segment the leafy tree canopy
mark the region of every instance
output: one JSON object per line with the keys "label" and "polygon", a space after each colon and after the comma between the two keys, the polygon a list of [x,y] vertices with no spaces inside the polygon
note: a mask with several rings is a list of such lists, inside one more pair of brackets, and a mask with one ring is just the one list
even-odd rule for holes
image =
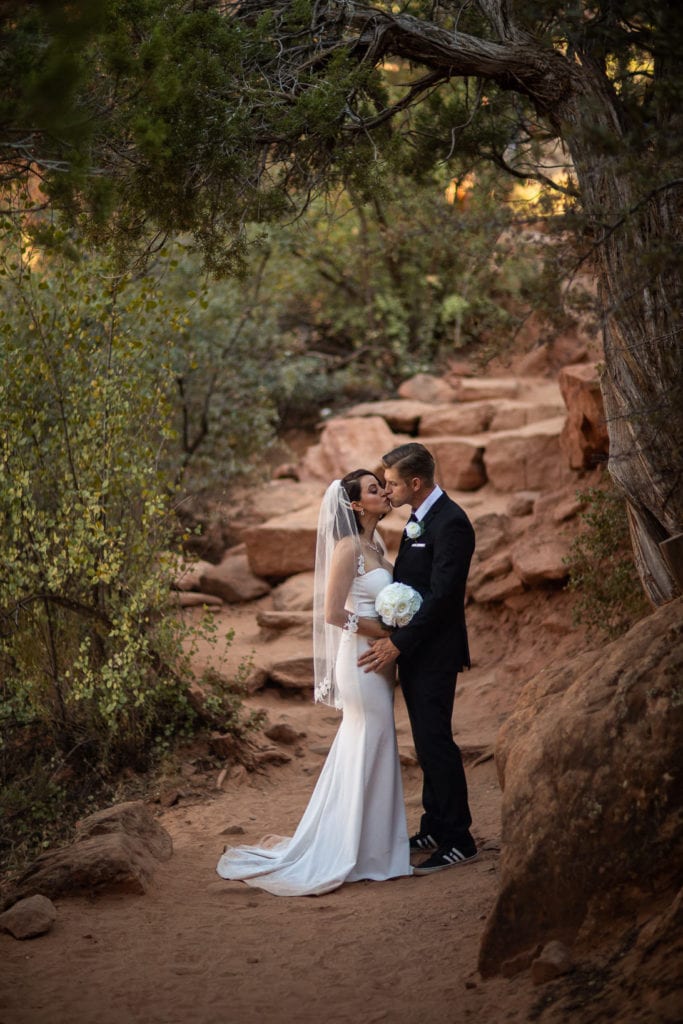
{"label": "leafy tree canopy", "polygon": [[[520,178],[534,176],[564,195],[598,271],[604,330],[605,368],[603,391],[610,430],[611,471],[629,497],[642,577],[655,603],[677,592],[658,545],[680,531],[683,518],[683,347],[680,343],[683,96],[683,11],[670,0],[583,0],[573,3],[548,0],[429,0],[365,4],[342,0],[120,0],[7,2],[2,6],[0,26],[0,163],[7,185],[15,187],[9,205],[50,203],[85,221],[96,238],[114,237],[124,254],[178,230],[192,235],[210,269],[225,273],[243,268],[248,225],[297,214],[317,189],[344,183],[364,200],[381,193],[387,166],[427,176],[436,161],[488,159]],[[573,175],[557,182],[545,163],[552,138],[559,139],[571,157]]]}

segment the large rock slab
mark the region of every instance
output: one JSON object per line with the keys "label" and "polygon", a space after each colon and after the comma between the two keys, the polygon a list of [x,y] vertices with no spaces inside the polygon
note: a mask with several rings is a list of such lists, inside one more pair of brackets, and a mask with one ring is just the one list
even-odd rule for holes
{"label": "large rock slab", "polygon": [[568,412],[560,441],[562,449],[572,469],[592,468],[599,463],[606,463],[609,452],[609,439],[599,378],[597,363],[582,364],[565,366],[559,373],[559,386]]}
{"label": "large rock slab", "polygon": [[468,492],[479,490],[487,481],[483,459],[483,447],[471,440],[458,437],[425,437],[420,440],[434,457],[436,465],[436,477],[439,483],[444,489]]}
{"label": "large rock slab", "polygon": [[560,448],[560,437],[564,424],[564,416],[530,424],[517,430],[505,431],[493,434],[486,440],[483,458],[486,474],[492,485],[499,491],[508,492],[552,489],[571,479],[571,472],[567,467]]}
{"label": "large rock slab", "polygon": [[454,385],[456,400],[460,402],[470,402],[486,400],[517,399],[520,391],[519,381],[515,378],[468,378],[459,378]]}
{"label": "large rock slab", "polygon": [[98,811],[80,820],[76,826],[76,837],[80,840],[99,835],[112,834],[125,834],[139,840],[157,860],[164,861],[170,859],[173,853],[173,844],[170,836],[141,801],[128,801]]}
{"label": "large rock slab", "polygon": [[418,374],[402,383],[398,389],[398,394],[405,399],[416,400],[430,404],[444,403],[456,400],[456,392],[447,382],[442,379],[430,374]]}
{"label": "large rock slab", "polygon": [[313,657],[303,657],[294,657],[272,662],[268,669],[268,674],[273,681],[284,688],[308,692],[313,690],[314,682],[314,676]]}
{"label": "large rock slab", "polygon": [[119,892],[143,894],[149,889],[156,866],[172,855],[172,840],[141,802],[131,802],[109,808],[85,819],[77,826],[77,840],[68,847],[48,851],[37,858],[20,877],[13,889],[13,899],[36,894],[53,897],[86,893]]}
{"label": "large rock slab", "polygon": [[524,689],[514,711],[498,735],[496,761],[503,792],[503,843],[500,890],[483,935],[478,963],[484,977],[505,970],[505,964],[531,962],[538,948],[555,939],[571,945],[581,928],[582,941],[591,942],[591,929],[618,916],[638,914],[638,907],[679,891],[683,846],[683,791],[680,752],[683,747],[683,707],[677,687],[683,676],[683,597],[659,608],[617,641],[542,670]]}
{"label": "large rock slab", "polygon": [[516,429],[529,424],[566,415],[565,407],[558,392],[557,402],[503,401],[496,403],[489,429],[493,432]]}
{"label": "large rock slab", "polygon": [[256,576],[273,580],[284,579],[294,574],[314,570],[318,515],[318,506],[305,508],[289,514],[274,518],[245,531],[244,536],[250,568]]}
{"label": "large rock slab", "polygon": [[288,611],[295,612],[312,611],[313,605],[314,583],[314,573],[312,570],[293,575],[275,588],[272,592],[273,609],[282,612]]}
{"label": "large rock slab", "polygon": [[463,404],[450,404],[433,407],[423,414],[420,420],[419,434],[426,437],[432,437],[442,435],[474,435],[488,430],[497,408],[492,402],[475,402]]}
{"label": "large rock slab", "polygon": [[[300,473],[302,480],[319,480],[327,482],[341,478],[354,469],[365,468],[372,472],[380,472],[382,456],[401,441],[391,430],[385,420],[378,415],[362,418],[341,418],[330,420],[322,431],[319,444],[310,447],[302,459]],[[243,539],[248,543],[246,534]]]}
{"label": "large rock slab", "polygon": [[421,421],[425,415],[431,412],[433,406],[423,401],[399,398],[375,402],[360,403],[352,407],[345,412],[345,417],[356,417],[381,416],[393,431],[413,435],[417,434]]}
{"label": "large rock slab", "polygon": [[199,591],[220,597],[226,603],[238,603],[252,601],[269,593],[270,587],[268,583],[254,574],[251,570],[248,556],[245,549],[244,553],[234,554],[229,552],[218,565],[204,564],[199,576]]}
{"label": "large rock slab", "polygon": [[570,553],[571,542],[555,535],[550,535],[540,530],[531,530],[527,534],[516,541],[511,550],[512,564],[515,572],[524,584],[530,587],[541,586],[548,583],[556,583],[568,577],[568,568],[565,561]]}

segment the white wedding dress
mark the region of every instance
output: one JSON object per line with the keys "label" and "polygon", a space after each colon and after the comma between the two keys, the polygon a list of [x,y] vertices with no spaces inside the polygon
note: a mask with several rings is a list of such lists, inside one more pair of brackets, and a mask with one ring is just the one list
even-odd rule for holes
{"label": "white wedding dress", "polygon": [[[393,712],[393,668],[385,674],[367,673],[357,665],[357,659],[369,644],[366,638],[345,629],[337,660],[337,682],[343,701],[343,719],[307,807],[293,837],[284,839],[278,837],[272,846],[227,848],[217,866],[218,874],[227,879],[239,879],[280,896],[319,895],[333,890],[344,883],[365,879],[382,880],[411,874],[408,836]],[[346,605],[360,617],[376,617],[374,602],[379,591],[393,579],[390,572],[380,567],[364,573],[361,559]]]}

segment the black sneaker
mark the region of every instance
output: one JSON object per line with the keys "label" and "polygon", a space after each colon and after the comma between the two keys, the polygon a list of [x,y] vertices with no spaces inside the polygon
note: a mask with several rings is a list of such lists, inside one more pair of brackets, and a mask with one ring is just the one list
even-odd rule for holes
{"label": "black sneaker", "polygon": [[477,858],[477,852],[476,847],[460,849],[456,846],[447,846],[439,849],[423,863],[413,869],[413,875],[424,875],[436,872],[451,867],[471,862]]}
{"label": "black sneaker", "polygon": [[427,852],[436,851],[439,847],[438,843],[429,833],[417,833],[410,838],[410,852]]}

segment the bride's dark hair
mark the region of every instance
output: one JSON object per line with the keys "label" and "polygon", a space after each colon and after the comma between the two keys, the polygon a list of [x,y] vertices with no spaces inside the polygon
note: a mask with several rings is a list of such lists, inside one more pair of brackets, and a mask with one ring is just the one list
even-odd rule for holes
{"label": "bride's dark hair", "polygon": [[[364,469],[357,469],[346,475],[340,482],[343,489],[348,496],[349,502],[360,501],[361,497],[361,486],[360,482],[363,477],[368,476],[373,476],[381,487],[385,486],[380,479],[374,472]],[[364,528],[362,523],[362,519],[356,511],[352,509],[359,534],[364,533]]]}

